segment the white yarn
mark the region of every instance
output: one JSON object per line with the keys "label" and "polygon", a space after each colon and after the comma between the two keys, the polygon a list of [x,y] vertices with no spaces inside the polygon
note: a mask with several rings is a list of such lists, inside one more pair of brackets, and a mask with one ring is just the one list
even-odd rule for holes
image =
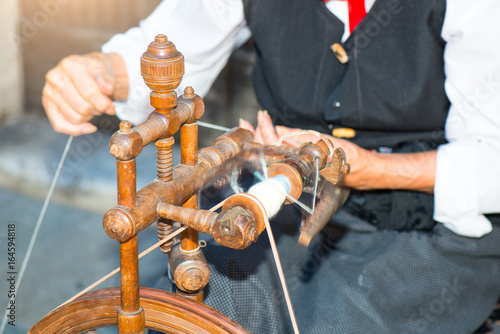
{"label": "white yarn", "polygon": [[235,194],[242,193],[243,191],[243,189],[238,185],[238,181],[239,173],[237,169],[235,168],[234,168],[231,173],[230,182],[230,186],[233,191]]}
{"label": "white yarn", "polygon": [[270,219],[276,215],[285,201],[287,196],[290,191],[291,187],[290,181],[285,177],[281,176],[277,176],[263,181],[258,183],[250,188],[248,191],[249,194],[254,196],[261,202],[265,209],[268,217]]}

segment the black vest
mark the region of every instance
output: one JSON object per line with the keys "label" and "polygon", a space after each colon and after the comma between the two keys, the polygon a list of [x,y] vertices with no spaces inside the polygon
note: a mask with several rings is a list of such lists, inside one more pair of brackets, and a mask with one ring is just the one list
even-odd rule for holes
{"label": "black vest", "polygon": [[[245,0],[245,17],[252,32],[257,56],[253,77],[257,97],[264,108],[268,110],[276,124],[330,133],[335,127],[348,127],[356,130],[354,142],[366,148],[376,148],[380,146],[396,147],[400,144],[422,140],[430,142],[432,148],[443,142],[443,129],[449,105],[444,89],[444,75],[443,52],[445,43],[440,36],[446,5],[446,0],[377,0],[371,10],[344,43],[340,42],[344,30],[344,24],[329,11],[321,0]],[[329,47],[335,43],[340,43],[349,55],[348,64],[341,64]]]}
{"label": "black vest", "polygon": [[[344,24],[329,11],[321,0],[244,0],[246,20],[252,32],[257,56],[253,77],[256,93],[262,106],[269,111],[275,123],[328,133],[337,126],[356,129],[356,136],[351,140],[364,148],[390,147],[396,152],[413,152],[431,150],[444,142],[443,129],[449,105],[444,89],[444,66],[443,55],[445,43],[440,36],[446,7],[446,0],[377,0],[367,15],[342,45],[351,60],[346,64],[341,64],[329,47],[335,43],[340,43],[344,28]],[[431,230],[435,223],[432,218],[434,196],[420,192],[399,190],[379,190],[375,191],[352,191],[343,209],[382,229],[408,230],[412,229]]]}

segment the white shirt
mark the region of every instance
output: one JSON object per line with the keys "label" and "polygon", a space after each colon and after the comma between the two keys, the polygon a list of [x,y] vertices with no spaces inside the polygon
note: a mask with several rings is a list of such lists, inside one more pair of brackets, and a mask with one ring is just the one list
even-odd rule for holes
{"label": "white shirt", "polygon": [[[458,234],[473,237],[479,237],[491,232],[492,226],[484,214],[500,212],[500,37],[500,0],[484,0],[476,3],[465,0],[448,1],[442,34],[442,38],[447,42],[444,55],[446,80],[445,89],[451,104],[445,128],[445,134],[449,143],[439,146],[437,152],[434,219]],[[141,22],[140,26],[113,37],[101,50],[106,53],[116,52],[122,56],[127,67],[130,83],[129,98],[125,104],[117,105],[117,115],[134,123],[142,122],[152,110],[149,101],[149,90],[145,85],[141,76],[139,58],[157,34],[165,33],[185,56],[185,74],[183,82],[192,86],[200,96],[204,96],[223,67],[233,50],[241,45],[252,35],[246,24],[241,0],[164,0],[149,17]],[[346,26],[343,41],[349,36],[347,1],[331,1],[325,4]],[[367,12],[376,0],[364,0]]]}

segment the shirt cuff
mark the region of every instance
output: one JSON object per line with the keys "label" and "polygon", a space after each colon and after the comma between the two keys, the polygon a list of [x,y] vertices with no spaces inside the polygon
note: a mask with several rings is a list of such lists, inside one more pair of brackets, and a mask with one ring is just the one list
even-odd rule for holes
{"label": "shirt cuff", "polygon": [[470,237],[480,237],[492,231],[491,222],[481,213],[480,206],[481,197],[485,197],[491,194],[480,192],[481,183],[488,182],[486,175],[481,175],[481,165],[485,157],[484,153],[489,151],[481,147],[481,140],[462,140],[439,146],[437,153],[436,180],[434,190],[434,220],[438,221],[457,234]]}

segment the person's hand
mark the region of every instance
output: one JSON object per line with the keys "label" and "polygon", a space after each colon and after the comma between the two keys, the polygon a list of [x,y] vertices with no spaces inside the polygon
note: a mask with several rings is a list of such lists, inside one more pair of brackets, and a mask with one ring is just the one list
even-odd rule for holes
{"label": "person's hand", "polygon": [[116,54],[91,53],[86,55],[73,55],[65,58],[54,68],[47,73],[45,85],[43,89],[42,102],[48,117],[55,131],[72,135],[78,135],[91,133],[95,131],[96,127],[88,122],[93,117],[104,113],[112,115],[116,112],[111,98],[126,99],[128,92],[128,79],[124,62],[120,56]]}
{"label": "person's hand", "polygon": [[295,129],[282,126],[276,126],[276,132],[279,137],[286,137],[289,145],[298,147],[299,146],[306,142],[312,142],[314,143],[323,138],[328,140],[332,143],[334,148],[340,147],[345,153],[346,157],[346,161],[350,166],[350,173],[342,178],[341,185],[348,187],[361,189],[365,188],[367,166],[372,163],[375,156],[372,152],[368,151],[349,141],[344,139],[334,137],[330,135],[321,134],[321,138],[316,135],[310,134],[302,134],[290,136],[289,135],[301,131],[301,129]]}
{"label": "person's hand", "polygon": [[[329,139],[335,147],[339,147],[343,149],[346,155],[346,160],[350,165],[350,173],[342,178],[341,185],[361,190],[378,189],[402,189],[420,191],[432,193],[435,181],[436,157],[436,150],[416,153],[396,153],[386,154],[369,151],[349,141],[321,133],[321,137]],[[279,126],[274,127],[272,121],[267,112],[258,112],[258,127],[254,129],[250,123],[244,120],[240,120],[240,127],[250,130],[254,135],[255,141],[265,144],[277,145],[283,136],[283,143],[297,147],[306,142],[315,142],[319,140],[318,136],[310,134],[287,135],[303,130]]]}
{"label": "person's hand", "polygon": [[[283,136],[283,143],[291,146],[298,147],[306,142],[316,142],[322,138],[312,134],[300,134],[291,136],[289,135],[303,130],[302,129],[290,128],[283,126],[278,126],[274,127],[271,119],[267,112],[263,112],[259,111],[257,118],[258,124],[255,129],[247,120],[240,120],[239,126],[250,131],[254,134],[254,140],[262,144],[277,145]],[[363,173],[366,169],[367,164],[369,164],[370,159],[374,157],[372,153],[346,140],[323,134],[320,136],[331,141],[334,147],[339,147],[343,149],[346,154],[346,159],[351,167],[351,173],[343,178],[342,185],[350,187],[363,187],[362,185],[365,181],[363,177]]]}
{"label": "person's hand", "polygon": [[276,132],[271,119],[267,111],[258,111],[257,120],[258,123],[255,129],[250,122],[242,119],[239,120],[239,127],[248,130],[252,132],[254,136],[254,141],[261,144],[273,145],[277,145],[279,141],[279,136]]}
{"label": "person's hand", "polygon": [[[321,136],[330,140],[335,147],[339,147],[343,149],[346,155],[346,162],[350,164],[350,173],[342,178],[341,185],[352,188],[362,190],[385,189],[400,189],[413,190],[432,193],[435,180],[436,151],[431,151],[415,153],[395,153],[387,154],[374,152],[364,149],[349,141],[331,136],[332,135],[321,134]],[[305,142],[314,142],[318,141],[318,137],[310,134],[302,134],[286,138],[289,145],[298,146]],[[279,138],[288,134],[300,131],[300,129],[293,129],[281,126],[276,126],[276,133]]]}

